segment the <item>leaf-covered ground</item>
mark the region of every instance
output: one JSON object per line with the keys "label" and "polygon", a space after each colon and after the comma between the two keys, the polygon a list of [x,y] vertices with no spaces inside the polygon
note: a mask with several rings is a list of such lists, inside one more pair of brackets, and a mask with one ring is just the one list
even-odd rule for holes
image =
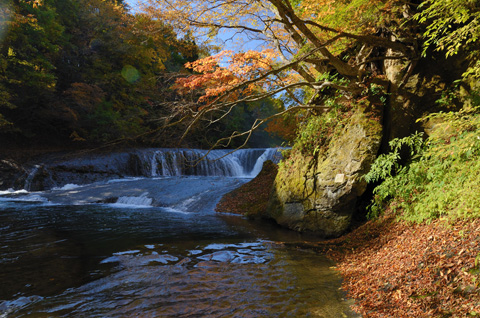
{"label": "leaf-covered ground", "polygon": [[216,212],[224,212],[235,213],[245,215],[252,217],[260,216],[267,208],[274,180],[278,170],[278,166],[271,161],[266,161],[259,175],[247,183],[225,195],[222,198],[216,207]]}
{"label": "leaf-covered ground", "polygon": [[380,220],[368,222],[342,238],[313,244],[317,250],[325,253],[338,262],[338,269],[344,277],[344,288],[356,302],[354,309],[365,317],[471,317],[480,316],[480,220],[457,221],[453,224],[440,220],[427,224],[407,224],[386,217]]}

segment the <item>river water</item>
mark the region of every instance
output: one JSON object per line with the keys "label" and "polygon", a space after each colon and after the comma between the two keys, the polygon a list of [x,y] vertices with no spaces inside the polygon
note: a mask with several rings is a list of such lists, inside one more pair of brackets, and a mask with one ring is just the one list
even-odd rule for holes
{"label": "river water", "polygon": [[[285,246],[284,242],[302,241],[308,238],[266,222],[253,222],[238,216],[215,213],[214,208],[221,195],[250,180],[257,172],[259,164],[270,157],[261,151],[254,156],[243,154],[244,160],[219,159],[211,165],[219,165],[221,160],[230,160],[235,172],[225,168],[205,167],[187,176],[180,166],[167,170],[161,162],[164,152],[156,151],[156,162],[143,153],[142,166],[147,173],[119,178],[107,178],[86,183],[65,183],[66,178],[53,173],[49,180],[56,182],[55,187],[41,191],[11,190],[0,192],[0,317],[354,317],[340,289],[341,279],[332,268],[334,264],[321,255]],[[92,158],[80,164],[93,167]],[[39,164],[30,171],[37,174]],[[72,165],[80,165],[77,158]],[[66,160],[59,165],[65,168]],[[59,166],[57,162],[47,167]]]}

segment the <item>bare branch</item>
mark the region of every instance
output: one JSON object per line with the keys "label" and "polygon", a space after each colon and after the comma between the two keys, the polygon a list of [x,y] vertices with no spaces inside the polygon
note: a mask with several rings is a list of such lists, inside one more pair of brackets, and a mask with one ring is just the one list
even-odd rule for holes
{"label": "bare branch", "polygon": [[342,31],[337,30],[317,23],[313,21],[307,20],[300,20],[305,24],[314,26],[325,31],[336,33],[339,37],[350,38],[358,41],[372,46],[376,46],[393,49],[393,50],[401,52],[405,54],[411,53],[407,46],[403,43],[395,41],[392,41],[386,38],[381,37],[372,35],[357,35],[350,33]]}

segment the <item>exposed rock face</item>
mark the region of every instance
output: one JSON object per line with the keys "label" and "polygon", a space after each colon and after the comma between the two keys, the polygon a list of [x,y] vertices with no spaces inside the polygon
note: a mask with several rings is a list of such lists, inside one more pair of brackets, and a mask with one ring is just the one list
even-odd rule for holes
{"label": "exposed rock face", "polygon": [[[383,63],[383,69],[386,78],[390,84],[388,88],[389,98],[384,114],[384,138],[381,151],[386,152],[390,150],[388,144],[389,141],[395,138],[403,138],[417,131],[423,131],[423,126],[416,120],[428,113],[444,111],[442,104],[437,102],[446,91],[452,81],[460,78],[465,69],[465,58],[459,56],[446,60],[442,54],[433,59],[425,59],[409,61],[401,59],[386,59]],[[404,54],[390,49],[386,51],[386,56],[398,57]]]}
{"label": "exposed rock face", "polygon": [[377,154],[382,139],[382,127],[380,121],[371,119],[363,112],[359,111],[351,117],[341,134],[333,139],[326,153],[310,157],[297,154],[285,161],[281,166],[275,181],[274,192],[267,212],[268,216],[273,218],[280,224],[296,230],[313,232],[325,237],[332,237],[339,236],[345,232],[350,224],[352,215],[355,210],[357,198],[366,191],[366,183],[361,178],[369,169]]}
{"label": "exposed rock face", "polygon": [[[17,188],[19,184],[23,184],[26,176],[26,170],[19,164],[12,160],[0,160],[0,190],[6,190],[10,188]],[[19,180],[22,178],[23,176],[23,180]]]}

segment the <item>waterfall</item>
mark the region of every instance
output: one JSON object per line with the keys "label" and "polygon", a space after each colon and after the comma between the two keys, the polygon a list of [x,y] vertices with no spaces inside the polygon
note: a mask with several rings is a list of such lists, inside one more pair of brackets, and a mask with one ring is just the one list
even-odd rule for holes
{"label": "waterfall", "polygon": [[[223,149],[217,150],[183,149],[166,148],[162,149],[140,149],[114,153],[90,154],[77,157],[73,159],[63,159],[53,160],[49,157],[41,164],[34,166],[25,180],[24,185],[25,190],[60,188],[68,184],[74,184],[78,185],[113,179],[122,179],[126,177],[159,177],[182,176],[217,176],[251,178],[255,177],[261,170],[263,163],[267,160],[271,160],[277,163],[282,158],[279,149],[271,148],[240,149],[236,151]],[[42,178],[38,178],[41,171]]]}
{"label": "waterfall", "polygon": [[25,180],[24,187],[25,190],[29,191],[31,190],[31,186],[34,179],[38,171],[41,166],[39,165],[35,165],[33,169],[30,172]]}
{"label": "waterfall", "polygon": [[214,150],[210,151],[194,149],[147,149],[138,151],[138,156],[142,169],[142,175],[149,177],[164,176],[182,176],[187,175],[210,176],[254,177],[260,172],[263,164],[266,160],[279,161],[281,156],[277,148],[267,148],[265,149],[241,149],[234,152],[231,150]]}
{"label": "waterfall", "polygon": [[[257,176],[260,172],[263,166],[263,163],[268,160],[271,160],[275,162],[278,162],[280,158],[280,155],[277,149],[273,148],[269,148],[271,149],[266,149],[264,153],[257,159],[253,168],[251,172],[250,171],[250,176],[253,177]],[[278,159],[275,157],[278,156]]]}

